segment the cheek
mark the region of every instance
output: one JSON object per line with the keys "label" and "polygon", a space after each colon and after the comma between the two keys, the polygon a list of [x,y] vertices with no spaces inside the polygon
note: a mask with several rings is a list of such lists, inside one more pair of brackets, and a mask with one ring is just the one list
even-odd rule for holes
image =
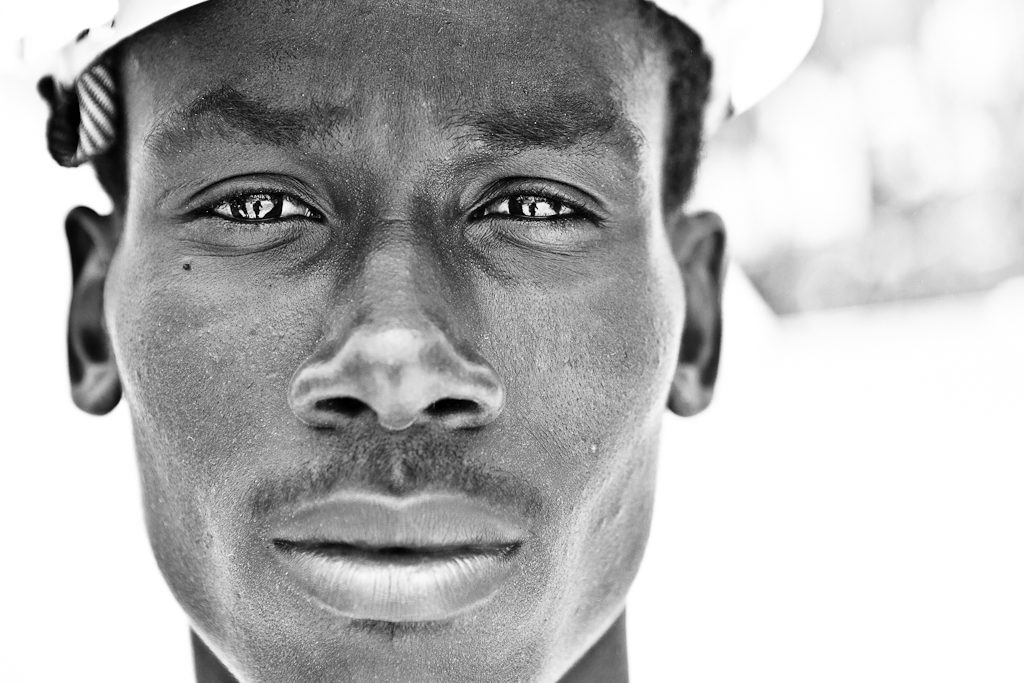
{"label": "cheek", "polygon": [[320,294],[309,282],[255,274],[244,283],[219,274],[214,266],[194,260],[185,271],[178,259],[161,260],[150,255],[125,253],[115,263],[107,289],[108,321],[126,396],[137,429],[165,454],[173,454],[173,466],[213,476],[225,466],[243,467],[246,458],[228,460],[229,455],[247,452],[242,447],[270,441],[290,414],[287,403],[287,386],[294,371],[322,334]]}
{"label": "cheek", "polygon": [[542,292],[519,292],[499,301],[508,314],[500,344],[495,346],[508,387],[508,434],[523,441],[522,456],[529,459],[529,475],[545,493],[547,519],[544,538],[553,579],[546,587],[541,604],[562,606],[566,619],[558,639],[567,650],[588,631],[573,631],[582,623],[598,628],[616,616],[640,563],[650,523],[660,426],[677,360],[684,313],[682,285],[678,270],[666,249],[610,276]]}
{"label": "cheek", "polygon": [[[541,482],[558,511],[561,524],[588,525],[617,505],[628,489],[642,497],[652,495],[650,483],[660,423],[677,360],[684,312],[681,278],[666,249],[622,266],[611,275],[540,292],[516,292],[497,302],[507,314],[504,334],[492,352],[500,358],[501,370],[508,386],[510,432],[530,439],[535,465],[544,473]],[[563,540],[581,529],[561,534]]]}
{"label": "cheek", "polygon": [[213,270],[194,259],[186,272],[180,260],[130,251],[131,246],[117,255],[108,278],[106,296],[107,321],[127,403],[131,410],[151,544],[172,588],[186,605],[218,593],[210,584],[228,553],[215,547],[216,539],[247,533],[233,505],[271,443],[286,443],[294,436],[288,432],[287,385],[295,368],[320,334],[317,316],[305,305],[309,292],[300,292],[281,281],[256,277],[244,287],[226,285]]}
{"label": "cheek", "polygon": [[204,286],[203,277],[215,280],[217,276],[169,268],[143,274],[129,267],[120,270],[119,277],[108,285],[111,331],[124,387],[137,426],[147,432],[160,432],[167,443],[182,448],[182,457],[193,451],[203,452],[205,464],[217,464],[218,450],[194,447],[195,439],[208,439],[210,447],[221,441],[234,441],[266,425],[266,415],[285,405],[286,385],[310,334],[298,321],[311,319],[301,313],[301,300],[283,283],[254,282],[245,288]]}
{"label": "cheek", "polygon": [[624,263],[609,275],[550,288],[505,292],[494,304],[504,317],[490,351],[508,387],[509,419],[517,421],[516,432],[532,433],[545,444],[557,446],[561,451],[551,466],[574,477],[602,478],[602,467],[638,443],[638,437],[656,431],[666,403],[669,385],[676,366],[683,321],[683,299],[678,269],[668,256],[651,256]]}

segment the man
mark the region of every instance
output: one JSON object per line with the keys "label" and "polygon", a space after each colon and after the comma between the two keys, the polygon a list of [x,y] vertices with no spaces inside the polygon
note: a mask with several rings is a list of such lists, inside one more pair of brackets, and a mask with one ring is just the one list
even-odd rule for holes
{"label": "man", "polygon": [[[116,208],[109,217],[78,207],[66,219],[75,282],[68,335],[72,394],[80,409],[102,415],[124,396],[131,410],[149,533],[159,566],[194,627],[197,676],[202,681],[626,681],[624,604],[648,535],[661,414],[695,415],[710,402],[718,365],[725,230],[717,216],[685,211],[703,135],[738,101],[740,79],[724,80],[725,59],[697,34],[696,3],[665,3],[673,15],[640,0],[422,2],[411,0],[214,0],[198,3],[125,3],[114,25],[82,37],[41,90],[51,103],[50,148],[62,164],[93,163]],[[814,33],[803,30],[798,39],[751,33],[762,67],[781,51],[772,79],[791,67]],[[793,2],[783,8],[816,21],[815,3]]]}

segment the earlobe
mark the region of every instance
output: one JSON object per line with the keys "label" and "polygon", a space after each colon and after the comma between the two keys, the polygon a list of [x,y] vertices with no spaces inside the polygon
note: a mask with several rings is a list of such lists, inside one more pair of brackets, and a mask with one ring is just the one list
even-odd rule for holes
{"label": "earlobe", "polygon": [[72,268],[72,293],[68,329],[68,358],[72,397],[75,404],[85,412],[96,415],[106,414],[116,406],[121,396],[121,386],[104,321],[103,291],[110,263],[113,257],[120,226],[114,216],[101,216],[86,207],[77,207],[68,214],[65,225]]}
{"label": "earlobe", "polygon": [[726,242],[724,225],[720,217],[713,213],[687,214],[679,210],[668,226],[670,242],[682,275],[686,304],[686,312],[677,368],[669,395],[668,408],[678,415],[688,417],[698,414],[708,407],[712,399],[718,373],[722,332],[722,312],[721,307],[726,261]]}

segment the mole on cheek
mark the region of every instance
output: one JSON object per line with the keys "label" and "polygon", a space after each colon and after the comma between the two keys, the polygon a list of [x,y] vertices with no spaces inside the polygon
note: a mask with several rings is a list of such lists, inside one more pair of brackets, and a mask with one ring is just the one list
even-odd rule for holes
{"label": "mole on cheek", "polygon": [[189,271],[191,270],[191,266],[190,263],[184,263],[182,267],[184,271]]}

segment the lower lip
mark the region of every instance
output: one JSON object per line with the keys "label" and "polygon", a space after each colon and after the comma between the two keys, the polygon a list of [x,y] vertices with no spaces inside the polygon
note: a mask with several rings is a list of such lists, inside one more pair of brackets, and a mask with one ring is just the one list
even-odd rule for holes
{"label": "lower lip", "polygon": [[276,545],[278,557],[294,580],[316,599],[351,619],[403,622],[415,622],[447,620],[471,609],[491,597],[512,572],[515,546],[436,553],[414,553],[395,555],[333,549],[313,549],[287,544]]}

